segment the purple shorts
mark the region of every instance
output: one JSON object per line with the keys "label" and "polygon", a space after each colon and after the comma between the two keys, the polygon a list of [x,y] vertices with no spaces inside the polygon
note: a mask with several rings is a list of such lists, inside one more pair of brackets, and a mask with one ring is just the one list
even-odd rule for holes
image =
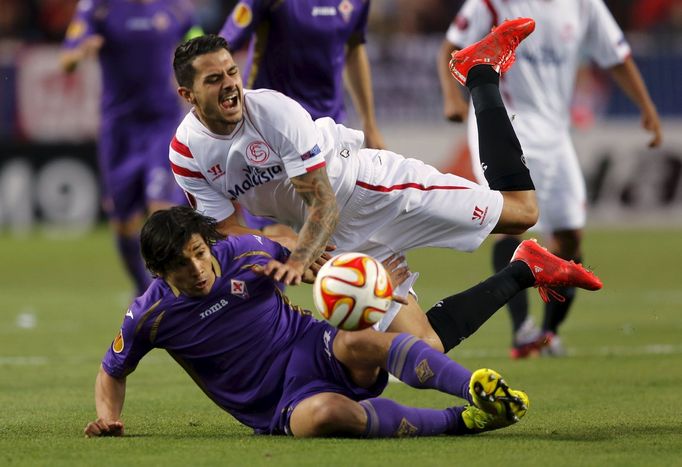
{"label": "purple shorts", "polygon": [[103,119],[100,132],[99,149],[99,163],[101,180],[107,214],[112,218],[121,221],[127,220],[136,214],[145,212],[150,202],[158,201],[173,204],[187,204],[182,190],[177,186],[171,171],[168,159],[169,145],[178,125],[180,115],[169,117],[129,118]]}
{"label": "purple shorts", "polygon": [[290,434],[289,423],[291,414],[296,406],[302,401],[316,394],[328,392],[342,394],[353,400],[358,401],[379,396],[386,387],[388,380],[388,373],[382,369],[373,387],[367,388],[359,387],[350,380],[344,367],[332,354],[333,343],[338,330],[324,322],[319,322],[310,327],[302,339],[297,342],[285,371],[285,378],[282,396],[270,426],[269,434]]}

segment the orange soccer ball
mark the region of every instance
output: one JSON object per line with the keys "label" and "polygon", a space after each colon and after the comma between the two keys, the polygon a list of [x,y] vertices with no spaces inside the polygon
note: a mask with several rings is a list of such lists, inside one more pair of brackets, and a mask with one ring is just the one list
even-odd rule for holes
{"label": "orange soccer ball", "polygon": [[393,289],[388,275],[382,264],[370,256],[359,253],[344,253],[334,257],[324,264],[318,273],[315,281],[313,290],[315,306],[322,317],[333,326],[343,330],[352,331],[368,328],[380,320],[385,314],[392,302]]}

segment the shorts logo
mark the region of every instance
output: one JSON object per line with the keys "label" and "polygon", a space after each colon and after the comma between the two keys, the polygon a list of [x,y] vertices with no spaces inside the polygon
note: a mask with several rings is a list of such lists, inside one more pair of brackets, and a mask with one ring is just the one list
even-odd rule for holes
{"label": "shorts logo", "polygon": [[133,312],[129,309],[128,309],[125,315],[125,316],[130,318],[133,319],[134,319],[134,317]]}
{"label": "shorts logo", "polygon": [[219,178],[225,175],[225,171],[221,168],[220,164],[217,164],[213,166],[207,171],[213,176],[212,181],[214,181]]}
{"label": "shorts logo", "polygon": [[235,8],[232,17],[234,22],[237,27],[243,28],[247,27],[251,23],[252,17],[252,12],[250,6],[244,3],[240,2]]}
{"label": "shorts logo", "polygon": [[319,154],[320,153],[320,149],[318,145],[316,144],[311,150],[300,156],[303,161],[305,161]]}
{"label": "shorts logo", "polygon": [[350,155],[350,153],[348,149],[342,149],[340,152],[341,157],[346,158],[348,158]]}
{"label": "shorts logo", "polygon": [[245,282],[241,280],[231,279],[231,294],[245,299],[249,297]]}
{"label": "shorts logo", "polygon": [[114,341],[112,345],[112,348],[115,353],[119,353],[123,351],[124,347],[124,341],[123,337],[122,330],[119,330],[119,332]]}
{"label": "shorts logo", "polygon": [[327,354],[328,358],[331,358],[332,356],[330,349],[331,333],[330,331],[325,331],[323,335],[324,349],[325,353]]}
{"label": "shorts logo", "polygon": [[251,162],[257,165],[265,163],[269,158],[270,153],[270,149],[268,145],[264,142],[260,141],[256,141],[249,144],[246,151],[246,158]]}
{"label": "shorts logo", "polygon": [[481,209],[480,207],[476,206],[472,214],[472,221],[475,221],[479,223],[479,225],[482,225],[485,220],[488,211],[488,207],[485,207],[485,209]]}
{"label": "shorts logo", "polygon": [[351,18],[352,14],[354,8],[352,3],[348,0],[342,0],[340,4],[338,6],[338,10],[339,12],[342,16],[345,22],[349,22]]}

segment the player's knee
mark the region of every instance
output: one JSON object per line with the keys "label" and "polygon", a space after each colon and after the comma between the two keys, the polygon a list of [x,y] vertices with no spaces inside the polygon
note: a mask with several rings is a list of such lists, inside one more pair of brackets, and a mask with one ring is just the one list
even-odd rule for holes
{"label": "player's knee", "polygon": [[314,401],[310,408],[310,424],[309,428],[311,436],[327,436],[335,434],[342,434],[348,431],[349,426],[359,425],[363,422],[359,414],[354,410],[349,410],[348,404],[350,400],[344,396],[337,394],[327,394],[324,398],[320,398]]}

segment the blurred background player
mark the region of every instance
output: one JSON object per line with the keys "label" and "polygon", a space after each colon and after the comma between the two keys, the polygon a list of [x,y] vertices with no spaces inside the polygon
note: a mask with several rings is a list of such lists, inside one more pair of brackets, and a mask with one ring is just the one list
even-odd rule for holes
{"label": "blurred background player", "polygon": [[[518,48],[515,66],[501,79],[500,90],[519,139],[537,191],[540,215],[536,228],[549,235],[550,249],[560,257],[580,262],[582,257],[581,242],[586,219],[586,193],[585,184],[570,136],[570,106],[577,70],[585,55],[610,72],[617,83],[640,110],[642,127],[652,133],[649,147],[658,147],[662,140],[659,116],[642,79],[623,34],[602,0],[589,0],[578,2],[571,0],[467,0],[448,29],[437,61],[444,98],[443,116],[452,121],[463,121],[469,114],[468,139],[474,172],[479,183],[486,183],[479,157],[476,120],[461,93],[461,89],[453,82],[446,64],[451,52],[477,41],[506,18],[529,17],[536,19],[536,31]],[[546,304],[542,331],[538,329],[529,316],[527,292],[522,292],[508,303],[513,325],[512,358],[525,357],[539,346],[548,345],[542,351],[551,354],[561,354],[565,352],[557,335],[559,326],[564,320],[575,295],[574,287],[558,290],[563,298],[555,297]],[[496,271],[506,265],[521,240],[517,237],[505,236],[498,239],[493,248],[493,263]]]}
{"label": "blurred background player", "polygon": [[[365,135],[365,147],[382,149],[386,146],[376,124],[369,59],[364,45],[370,6],[370,0],[300,0],[294,1],[242,0],[235,7],[220,32],[234,52],[248,46],[248,56],[243,68],[245,87],[250,89],[267,88],[281,92],[299,102],[314,118],[330,117],[339,123],[345,122],[347,117],[344,101],[344,82],[351,96]],[[264,228],[266,233],[275,227],[268,227],[273,221],[252,216],[244,209],[242,214],[247,225],[254,228]]]}
{"label": "blurred background player", "polygon": [[202,33],[198,27],[194,27],[191,4],[181,0],[133,0],[127,1],[81,0],[66,35],[61,58],[63,69],[71,73],[81,61],[91,56],[98,56],[102,74],[101,119],[98,147],[100,174],[104,196],[104,207],[115,231],[117,247],[126,269],[134,282],[138,293],[144,292],[150,281],[139,251],[139,232],[146,213],[184,202],[184,196],[175,183],[167,161],[168,145],[184,112],[175,91],[172,69],[172,58],[175,47],[184,39]]}

